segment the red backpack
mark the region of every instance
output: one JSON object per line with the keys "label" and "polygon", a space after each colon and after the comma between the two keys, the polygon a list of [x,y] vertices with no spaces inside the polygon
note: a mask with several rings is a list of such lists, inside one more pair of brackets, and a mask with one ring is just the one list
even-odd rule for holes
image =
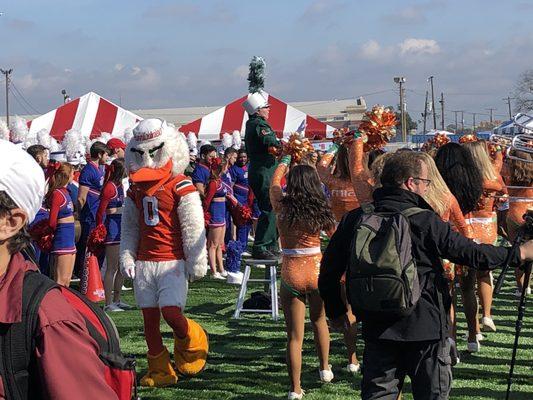
{"label": "red backpack", "polygon": [[99,357],[105,368],[105,378],[109,386],[114,390],[119,400],[131,400],[134,395],[137,400],[137,393],[135,367],[135,359],[126,357],[121,352],[119,342],[119,336],[114,324],[101,308],[89,301],[76,291],[65,287],[60,287],[50,279],[36,271],[28,271],[24,278],[23,288],[22,321],[14,324],[0,324],[0,373],[3,377],[7,398],[16,400],[37,399],[41,398],[38,385],[33,381],[31,372],[33,356],[35,349],[34,336],[38,323],[38,312],[41,301],[49,290],[59,287],[61,292],[70,305],[78,311],[84,318],[88,332],[97,343],[99,347]]}

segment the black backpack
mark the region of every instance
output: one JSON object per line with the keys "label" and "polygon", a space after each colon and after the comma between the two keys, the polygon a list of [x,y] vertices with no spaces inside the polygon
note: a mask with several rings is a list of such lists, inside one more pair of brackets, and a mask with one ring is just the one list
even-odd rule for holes
{"label": "black backpack", "polygon": [[38,324],[38,311],[41,303],[46,294],[52,289],[59,288],[66,299],[83,317],[89,333],[97,343],[100,349],[99,357],[104,365],[106,372],[106,380],[111,388],[117,393],[118,399],[123,400],[130,399],[134,393],[136,399],[135,360],[123,356],[120,350],[118,333],[113,323],[101,308],[87,300],[80,294],[73,290],[58,285],[47,277],[36,271],[27,271],[23,283],[22,308],[22,319],[20,323],[8,324],[0,323],[0,373],[3,379],[6,398],[12,400],[41,399],[40,387],[35,374],[36,368],[34,356],[35,352],[35,343],[34,339]]}
{"label": "black backpack", "polygon": [[421,295],[421,289],[419,284],[416,263],[412,255],[412,246],[409,222],[408,218],[426,210],[414,207],[400,212],[376,212],[372,204],[362,204],[363,214],[359,223],[356,227],[351,246],[351,251],[348,271],[347,275],[348,297],[355,314],[360,317],[368,316],[374,319],[386,320],[406,316],[413,310]]}

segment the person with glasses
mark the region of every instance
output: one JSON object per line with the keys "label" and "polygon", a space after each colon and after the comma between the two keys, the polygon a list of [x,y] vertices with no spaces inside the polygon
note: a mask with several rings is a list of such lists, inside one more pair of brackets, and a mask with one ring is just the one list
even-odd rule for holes
{"label": "person with glasses", "polygon": [[245,144],[249,159],[248,180],[261,212],[258,222],[252,252],[252,257],[258,259],[278,259],[280,255],[275,215],[269,197],[269,189],[271,180],[277,165],[276,157],[272,153],[281,145],[268,121],[270,110],[270,106],[262,93],[257,92],[249,95],[243,106],[249,115],[249,119],[246,123]]}
{"label": "person with glasses", "polygon": [[[362,321],[362,334],[365,343],[363,377],[361,385],[362,399],[397,399],[407,375],[411,380],[413,399],[448,399],[452,382],[449,331],[449,318],[451,299],[441,259],[445,259],[481,270],[493,269],[505,264],[508,256],[513,267],[533,258],[533,241],[527,242],[520,247],[512,249],[478,244],[454,231],[449,224],[444,222],[423,198],[432,183],[428,173],[428,167],[421,154],[414,152],[400,152],[390,157],[385,164],[380,180],[382,186],[373,192],[373,205],[376,213],[398,213],[414,207],[424,210],[408,217],[411,243],[411,253],[415,262],[421,290],[420,297],[410,314],[396,318],[382,318],[369,312],[355,315]],[[351,245],[355,229],[359,226],[364,211],[360,208],[345,214],[322,257],[318,286],[325,305],[325,310],[333,329],[341,329],[347,325],[346,308],[341,295],[341,278],[352,258]],[[355,289],[348,278],[348,293]]]}

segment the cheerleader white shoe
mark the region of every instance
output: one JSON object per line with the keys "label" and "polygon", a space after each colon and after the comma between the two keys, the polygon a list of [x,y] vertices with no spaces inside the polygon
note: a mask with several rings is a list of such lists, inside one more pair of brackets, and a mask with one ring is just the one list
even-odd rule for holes
{"label": "cheerleader white shoe", "polygon": [[329,369],[327,370],[319,370],[319,372],[320,380],[325,383],[329,383],[333,380],[334,376],[334,375],[331,369],[331,365],[329,365]]}
{"label": "cheerleader white shoe", "polygon": [[496,327],[492,318],[488,317],[484,317],[481,319],[482,329],[483,331],[488,332],[496,332]]}
{"label": "cheerleader white shoe", "polygon": [[288,393],[288,400],[298,400],[302,399],[305,393],[302,389],[301,393],[291,392]]}
{"label": "cheerleader white shoe", "polygon": [[348,372],[355,375],[356,374],[360,371],[360,364],[348,364],[346,368]]}
{"label": "cheerleader white shoe", "polygon": [[227,278],[225,278],[218,272],[216,272],[211,275],[213,279],[221,280],[225,280]]}

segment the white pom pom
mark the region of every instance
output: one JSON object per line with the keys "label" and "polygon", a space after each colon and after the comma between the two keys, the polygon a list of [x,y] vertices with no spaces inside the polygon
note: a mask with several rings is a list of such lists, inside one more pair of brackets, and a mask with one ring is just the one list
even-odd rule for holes
{"label": "white pom pom", "polygon": [[233,139],[231,135],[227,133],[224,133],[222,139],[222,148],[225,150],[230,147],[231,147],[233,143]]}
{"label": "white pom pom", "polygon": [[242,145],[242,140],[241,136],[240,131],[236,130],[233,133],[233,148],[240,150]]}
{"label": "white pom pom", "polygon": [[50,148],[51,138],[49,131],[46,129],[41,129],[41,130],[37,132],[37,142],[48,149]]}
{"label": "white pom pom", "polygon": [[197,143],[197,137],[195,133],[190,131],[187,137],[187,141],[190,153],[190,154],[195,156],[198,154]]}
{"label": "white pom pom", "polygon": [[75,129],[71,129],[66,132],[62,142],[63,148],[66,153],[67,159],[72,158],[80,151],[80,147],[83,145],[82,136],[81,132]]}
{"label": "white pom pom", "polygon": [[123,140],[126,145],[130,142],[129,141],[133,138],[133,133],[131,128],[126,128],[124,132],[124,140]]}
{"label": "white pom pom", "polygon": [[62,147],[57,140],[52,137],[50,137],[50,144],[49,151],[51,152],[55,152],[62,151]]}
{"label": "white pom pom", "polygon": [[28,133],[28,129],[27,124],[25,119],[15,116],[13,120],[10,124],[11,138],[12,142],[17,143],[24,142]]}
{"label": "white pom pom", "polygon": [[38,144],[37,134],[34,132],[32,133],[28,131],[25,138],[23,143],[23,147],[24,149],[28,149],[30,146]]}
{"label": "white pom pom", "polygon": [[2,139],[8,141],[10,140],[10,132],[8,127],[5,121],[4,120],[0,120],[0,139]]}

